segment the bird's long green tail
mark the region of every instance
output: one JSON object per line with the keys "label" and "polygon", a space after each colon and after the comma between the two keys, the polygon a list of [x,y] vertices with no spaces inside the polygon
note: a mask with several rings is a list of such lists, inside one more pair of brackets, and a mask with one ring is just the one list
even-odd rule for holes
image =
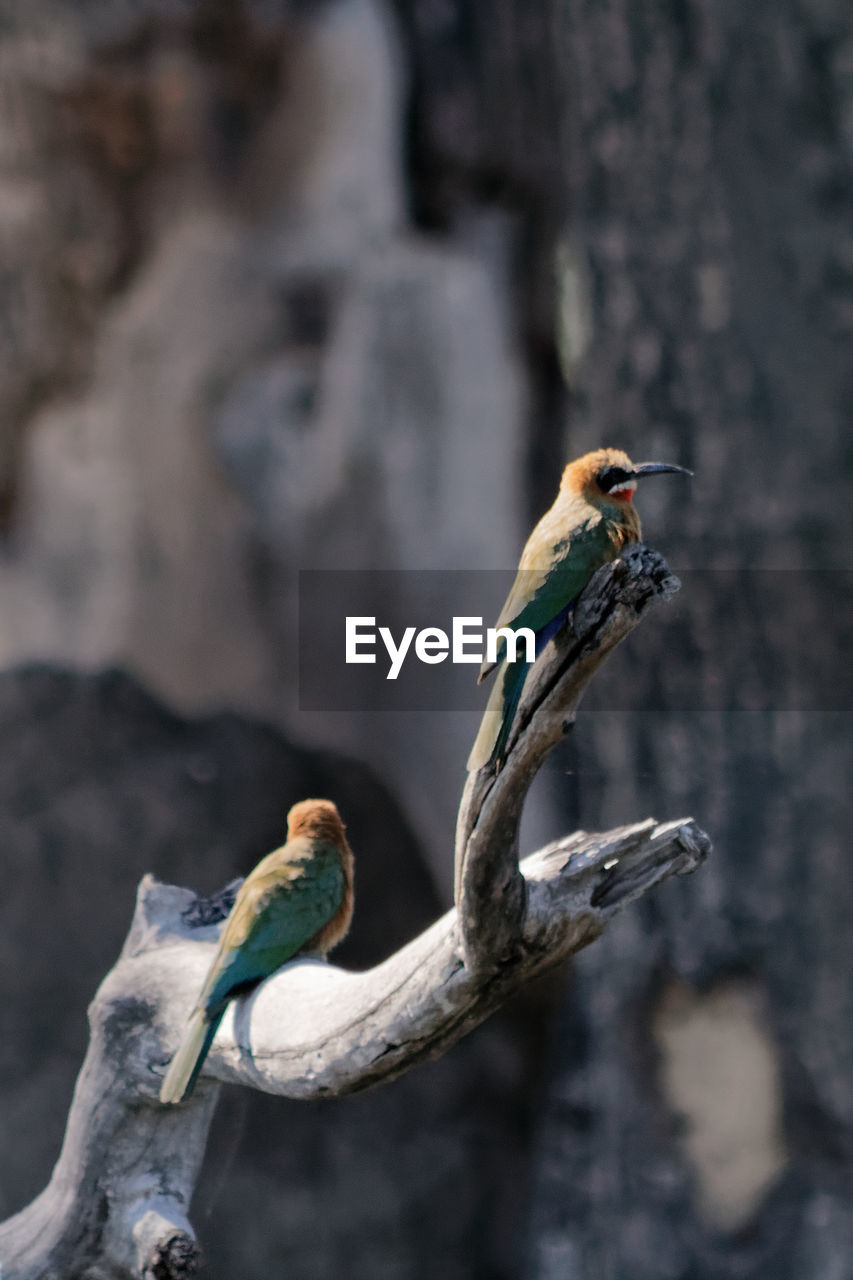
{"label": "bird's long green tail", "polygon": [[160,1092],[160,1101],[164,1103],[178,1103],[191,1094],[227,1006],[223,1005],[222,1009],[211,1018],[203,1008],[195,1010],[190,1019],[187,1030],[163,1080]]}
{"label": "bird's long green tail", "polygon": [[505,661],[499,671],[485,710],[477,736],[468,758],[467,767],[469,772],[476,771],[492,761],[501,759],[507,743],[526,678],[532,664],[519,661],[511,663]]}

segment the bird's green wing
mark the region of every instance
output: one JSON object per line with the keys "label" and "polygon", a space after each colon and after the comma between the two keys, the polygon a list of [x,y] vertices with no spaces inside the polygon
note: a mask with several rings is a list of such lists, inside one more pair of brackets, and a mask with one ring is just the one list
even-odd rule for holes
{"label": "bird's green wing", "polygon": [[[515,579],[496,624],[496,629],[527,627],[538,633],[546,626],[579,595],[596,569],[617,553],[607,522],[599,518],[594,518],[573,529],[570,535],[556,540],[549,538],[537,545],[535,530],[526,547]],[[483,663],[481,678],[498,664]],[[498,661],[503,657],[505,645],[501,639],[498,646]]]}
{"label": "bird's green wing", "polygon": [[[565,611],[581,592],[597,568],[618,553],[607,523],[596,514],[572,528],[570,535],[555,538],[550,515],[534,530],[525,548],[515,580],[495,627],[529,628],[538,636]],[[505,663],[497,678],[483,715],[477,737],[468,758],[467,770],[476,771],[495,759],[500,760],[509,737],[530,666],[518,659],[514,664]],[[506,643],[501,637],[496,648],[497,662],[481,664],[479,680],[488,675],[506,657]]]}
{"label": "bird's green wing", "polygon": [[339,850],[333,845],[319,845],[305,837],[298,837],[261,861],[241,887],[221,938],[217,954],[197,1004],[211,1012],[240,988],[268,976],[303,948],[332,917],[344,902],[345,880]]}

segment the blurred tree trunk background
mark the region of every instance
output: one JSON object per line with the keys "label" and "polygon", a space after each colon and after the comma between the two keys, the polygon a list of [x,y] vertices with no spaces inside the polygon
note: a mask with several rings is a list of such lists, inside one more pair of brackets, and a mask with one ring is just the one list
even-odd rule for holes
{"label": "blurred tree trunk background", "polygon": [[685,579],[680,600],[633,636],[530,800],[537,830],[693,814],[717,844],[704,870],[631,909],[567,974],[430,1066],[373,1095],[312,1107],[225,1091],[195,1215],[211,1275],[562,1280],[845,1280],[853,1270],[853,876],[849,873],[850,681],[838,656],[850,635],[853,336],[853,10],[841,0],[641,3],[637,0],[153,0],[80,6],[3,0],[0,42],[0,664],[0,828],[3,832],[0,979],[9,1024],[0,1053],[0,1217],[32,1198],[49,1175],[85,1042],[85,1005],[122,941],[142,871],[209,891],[274,847],[289,803],[312,791],[339,801],[359,860],[357,923],[344,963],[372,963],[424,925],[448,899],[453,819],[476,718],[468,713],[307,713],[298,707],[295,621],[298,568],[508,568],[554,492],[562,462],[601,442],[695,469],[692,492],[658,481],[640,496],[646,534]]}

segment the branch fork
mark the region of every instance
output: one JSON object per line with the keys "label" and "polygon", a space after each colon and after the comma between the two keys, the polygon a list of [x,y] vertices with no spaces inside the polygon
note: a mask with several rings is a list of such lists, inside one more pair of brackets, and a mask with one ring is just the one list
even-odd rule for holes
{"label": "branch fork", "polygon": [[469,775],[460,806],[456,842],[456,906],[412,942],[367,972],[351,973],[314,958],[301,956],[228,1008],[194,1095],[176,1108],[158,1104],[159,1084],[203,980],[237,882],[212,901],[146,876],[140,884],[134,919],[119,960],[104,980],[89,1010],[91,1043],[78,1080],[62,1150],[49,1185],[35,1201],[0,1227],[2,1280],[60,1280],[76,1274],[108,1279],[179,1280],[196,1272],[200,1255],[187,1214],[221,1080],[296,1098],[342,1095],[385,1082],[458,1041],[526,981],[597,938],[617,911],[670,876],[691,873],[706,858],[711,842],[690,818],[661,824],[651,819],[602,834],[575,832],[518,862],[518,827],[523,800],[544,757],[572,723],[585,687],[607,655],[635,626],[649,605],[678,589],[661,556],[640,545],[596,573],[577,604],[572,624],[551,641],[531,672],[502,769]]}

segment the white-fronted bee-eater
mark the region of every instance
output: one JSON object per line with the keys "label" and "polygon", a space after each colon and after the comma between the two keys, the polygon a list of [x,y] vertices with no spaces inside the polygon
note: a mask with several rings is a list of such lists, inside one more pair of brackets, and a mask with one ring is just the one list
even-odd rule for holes
{"label": "white-fronted bee-eater", "polygon": [[[599,567],[616,558],[627,543],[639,541],[641,533],[640,519],[633,504],[638,479],[650,475],[674,472],[691,475],[685,468],[671,464],[651,463],[634,464],[622,450],[602,447],[566,465],[555,503],[536,525],[524,548],[516,577],[495,628],[528,628],[535,633],[537,656],[565,622],[578,596]],[[466,767],[471,772],[490,764],[497,771],[503,763],[503,754],[531,663],[517,653],[515,661],[507,661],[506,639],[500,636],[496,661],[483,663],[478,680],[482,681],[496,666],[500,668]]]}
{"label": "white-fronted bee-eater", "polygon": [[261,860],[242,884],[221,934],[218,947],[179,1046],[159,1090],[161,1103],[179,1103],[192,1092],[229,1001],[249,990],[299,953],[326,953],[346,935],[353,912],[353,858],[337,808],[330,800],[310,799],[294,804],[288,815],[287,843]]}

